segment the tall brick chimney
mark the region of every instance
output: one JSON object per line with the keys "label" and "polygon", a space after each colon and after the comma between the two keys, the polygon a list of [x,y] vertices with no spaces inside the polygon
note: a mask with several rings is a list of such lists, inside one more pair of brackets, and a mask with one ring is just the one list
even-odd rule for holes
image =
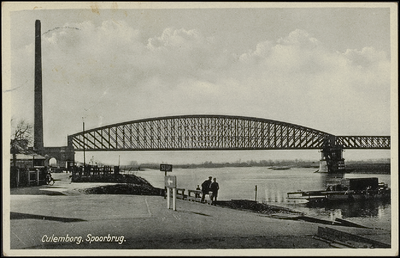
{"label": "tall brick chimney", "polygon": [[42,103],[43,105],[42,98],[42,71],[41,40],[41,25],[40,20],[36,20],[35,23],[35,68],[34,99],[34,150],[40,153],[43,149],[44,145],[43,140],[43,110]]}

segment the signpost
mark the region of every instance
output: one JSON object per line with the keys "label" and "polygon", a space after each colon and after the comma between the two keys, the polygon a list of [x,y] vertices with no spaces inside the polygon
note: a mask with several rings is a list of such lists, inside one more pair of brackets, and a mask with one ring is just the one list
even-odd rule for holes
{"label": "signpost", "polygon": [[167,207],[169,210],[170,206],[170,190],[172,187],[173,193],[173,207],[172,207],[175,212],[176,210],[176,193],[177,181],[176,176],[166,176],[165,179],[165,185],[167,192]]}
{"label": "signpost", "polygon": [[170,206],[170,189],[174,190],[173,191],[173,210],[176,210],[176,191],[177,183],[176,176],[167,176],[167,172],[172,172],[172,165],[170,164],[160,164],[160,171],[164,171],[165,173],[165,189],[167,193],[167,207],[169,210]]}
{"label": "signpost", "polygon": [[[164,171],[165,173],[165,177],[167,176],[167,172],[172,172],[172,165],[170,164],[160,164],[160,171]],[[168,190],[166,186],[165,189],[166,192]],[[164,200],[166,198],[165,194],[164,196]]]}
{"label": "signpost", "polygon": [[160,164],[160,171],[164,171],[165,172],[165,176],[167,176],[167,172],[172,172],[172,165],[170,164]]}

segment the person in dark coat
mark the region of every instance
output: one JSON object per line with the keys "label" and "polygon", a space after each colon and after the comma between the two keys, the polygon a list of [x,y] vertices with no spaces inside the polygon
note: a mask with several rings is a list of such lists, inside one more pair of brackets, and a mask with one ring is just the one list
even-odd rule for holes
{"label": "person in dark coat", "polygon": [[202,193],[201,202],[203,203],[205,199],[205,195],[208,194],[209,194],[210,188],[212,181],[211,182],[212,177],[210,176],[208,180],[204,181],[201,186],[202,188]]}
{"label": "person in dark coat", "polygon": [[210,187],[211,193],[210,200],[211,198],[212,203],[210,204],[215,205],[216,205],[218,193],[219,188],[219,184],[216,182],[216,178],[213,178],[213,182],[212,182]]}

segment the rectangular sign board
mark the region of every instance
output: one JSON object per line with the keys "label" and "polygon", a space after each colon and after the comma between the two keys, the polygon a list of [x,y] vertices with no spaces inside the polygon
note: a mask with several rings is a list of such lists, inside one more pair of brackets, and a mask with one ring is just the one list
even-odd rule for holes
{"label": "rectangular sign board", "polygon": [[170,164],[160,164],[160,171],[171,172],[172,172],[172,165]]}
{"label": "rectangular sign board", "polygon": [[165,179],[165,187],[170,188],[176,188],[177,184],[176,176],[166,176]]}

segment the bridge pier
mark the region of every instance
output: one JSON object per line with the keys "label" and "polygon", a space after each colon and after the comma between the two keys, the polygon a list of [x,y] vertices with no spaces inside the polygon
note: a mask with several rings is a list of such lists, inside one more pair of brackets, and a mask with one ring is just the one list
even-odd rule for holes
{"label": "bridge pier", "polygon": [[345,165],[343,155],[343,146],[341,145],[336,144],[335,139],[336,141],[335,136],[328,136],[326,139],[323,149],[321,151],[321,156],[319,172],[336,173],[345,171]]}
{"label": "bridge pier", "polygon": [[321,159],[320,159],[318,172],[321,173],[327,173],[328,171],[327,163],[323,152],[322,151],[321,149]]}

